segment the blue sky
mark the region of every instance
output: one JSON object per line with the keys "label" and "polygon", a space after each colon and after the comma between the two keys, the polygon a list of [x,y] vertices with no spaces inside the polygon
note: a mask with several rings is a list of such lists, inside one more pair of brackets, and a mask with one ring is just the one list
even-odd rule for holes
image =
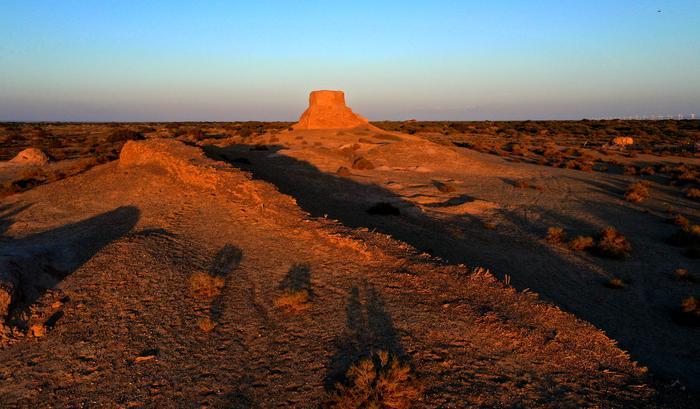
{"label": "blue sky", "polygon": [[571,119],[631,115],[700,114],[700,0],[517,1],[225,1],[140,1],[0,0],[0,120],[135,121],[180,120],[295,120],[305,107],[310,89],[343,89],[353,110],[371,119]]}

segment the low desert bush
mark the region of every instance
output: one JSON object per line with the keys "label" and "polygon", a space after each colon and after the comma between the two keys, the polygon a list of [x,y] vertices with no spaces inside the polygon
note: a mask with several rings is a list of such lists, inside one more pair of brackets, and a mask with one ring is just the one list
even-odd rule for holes
{"label": "low desert bush", "polygon": [[700,301],[695,297],[691,296],[686,298],[682,301],[679,309],[676,313],[675,319],[677,323],[684,325],[695,326],[700,326]]}
{"label": "low desert bush", "polygon": [[205,318],[199,319],[197,324],[200,329],[201,330],[206,333],[210,332],[216,327],[216,323],[208,317],[203,317]]}
{"label": "low desert bush", "polygon": [[650,193],[646,183],[640,181],[630,184],[624,196],[625,200],[630,202],[637,203],[641,202],[649,198]]}
{"label": "low desert bush", "polygon": [[621,279],[615,277],[610,279],[610,280],[605,283],[606,287],[614,289],[620,289],[624,288],[625,284],[624,283]]}
{"label": "low desert bush", "polygon": [[623,171],[624,174],[632,176],[637,175],[638,171],[638,169],[636,166],[632,165],[628,166],[626,166]]}
{"label": "low desert bush", "polygon": [[682,228],[684,228],[690,225],[690,221],[685,217],[679,214],[675,214],[670,220],[670,222]]}
{"label": "low desert bush", "polygon": [[596,249],[599,255],[609,258],[619,259],[627,257],[631,253],[632,249],[631,245],[624,235],[617,231],[614,227],[608,226],[603,229],[599,234]]}
{"label": "low desert bush", "polygon": [[397,358],[384,351],[381,351],[355,364],[347,371],[346,382],[337,384],[334,392],[328,395],[328,407],[342,409],[371,408],[378,408],[405,409],[410,407],[422,397],[422,387],[413,374],[409,366],[400,362]]}
{"label": "low desert bush", "polygon": [[548,243],[555,244],[560,244],[565,241],[566,235],[565,230],[561,227],[548,227],[546,239]]}
{"label": "low desert bush", "polygon": [[302,311],[310,307],[309,299],[310,300],[308,289],[303,289],[294,291],[289,290],[285,291],[275,299],[274,304],[275,307],[292,312],[297,312]]}
{"label": "low desert bush", "polygon": [[572,250],[581,251],[589,250],[593,248],[595,244],[594,239],[589,236],[578,236],[569,242],[569,246]]}
{"label": "low desert bush", "polygon": [[655,172],[654,168],[650,166],[647,166],[640,169],[639,173],[642,175],[651,176],[655,174]]}
{"label": "low desert bush", "polygon": [[687,269],[682,268],[678,268],[674,273],[674,275],[677,279],[681,281],[685,281],[694,283],[698,281],[697,277],[689,272]]}
{"label": "low desert bush", "polygon": [[203,272],[196,272],[190,278],[190,288],[193,295],[199,298],[206,299],[210,299],[219,295],[225,283],[224,278],[220,276],[216,276]]}
{"label": "low desert bush", "polygon": [[686,197],[695,200],[700,200],[700,189],[696,188],[690,188],[685,190]]}

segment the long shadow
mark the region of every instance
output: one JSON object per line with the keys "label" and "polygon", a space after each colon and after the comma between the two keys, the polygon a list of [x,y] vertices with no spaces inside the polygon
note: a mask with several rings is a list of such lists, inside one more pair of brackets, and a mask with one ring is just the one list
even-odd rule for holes
{"label": "long shadow", "polygon": [[311,278],[311,270],[309,265],[305,263],[298,263],[292,265],[282,280],[279,285],[279,289],[287,292],[294,293],[304,291],[310,296],[312,295]]}
{"label": "long shadow", "polygon": [[[226,244],[218,251],[213,261],[209,271],[210,276],[222,277],[225,281],[225,288],[228,283],[228,277],[233,270],[239,266],[243,257],[243,251],[238,247],[230,244]],[[212,300],[210,308],[210,317],[214,322],[218,322],[224,309],[223,300],[223,293]]]}
{"label": "long shadow", "polygon": [[24,314],[31,305],[47,291],[78,269],[104,247],[130,232],[141,217],[138,208],[131,206],[123,206],[87,219],[26,237],[5,241],[0,252],[0,269],[4,273],[0,278],[10,290],[11,301],[1,318],[6,318],[11,325],[23,325]]}
{"label": "long shadow", "polygon": [[12,224],[12,217],[31,207],[30,204],[15,206],[14,207],[8,204],[0,205],[0,240],[2,240],[4,234],[7,230]]}
{"label": "long shadow", "polygon": [[382,298],[378,291],[365,283],[363,287],[365,301],[363,305],[360,294],[360,289],[356,286],[352,286],[346,307],[346,328],[344,333],[335,340],[337,349],[329,362],[328,369],[324,382],[326,389],[330,390],[339,382],[344,382],[348,369],[354,364],[378,351],[385,351],[405,362],[409,361],[402,347],[391,317],[386,309]]}
{"label": "long shadow", "polygon": [[[656,320],[643,319],[644,314],[654,314],[662,319],[668,312],[643,296],[614,296],[602,285],[607,273],[617,274],[624,262],[589,259],[584,262],[547,244],[540,239],[548,226],[541,219],[534,223],[516,212],[500,211],[512,225],[497,229],[486,228],[475,215],[442,215],[435,217],[425,213],[403,198],[375,184],[365,184],[333,174],[323,172],[307,162],[280,154],[281,146],[270,146],[267,151],[256,151],[245,145],[235,145],[225,148],[206,146],[205,151],[211,158],[228,161],[234,166],[251,173],[253,177],[272,183],[282,192],[295,198],[299,206],[315,217],[327,217],[338,220],[348,227],[366,227],[391,236],[452,263],[460,263],[487,268],[499,275],[510,274],[512,286],[521,289],[528,288],[541,294],[543,298],[592,323],[612,336],[639,361],[648,366],[657,374],[670,379],[679,379],[687,385],[700,389],[700,361],[679,359],[688,350],[680,347],[667,349],[668,335],[659,331]],[[616,226],[627,235],[627,228],[636,233],[644,229],[647,215],[618,205],[621,185],[607,191],[598,186],[599,192],[617,198],[609,203],[599,203],[584,196],[577,197],[577,203],[587,208],[601,222]],[[531,208],[581,235],[595,233],[600,227],[547,208]],[[637,263],[633,258],[623,274],[633,278],[633,268],[645,270],[645,275],[653,274],[662,257],[656,248],[644,258],[645,263]],[[365,211],[378,202],[390,203],[401,210],[400,216],[372,215]],[[479,199],[466,195],[445,201],[449,205]],[[692,344],[686,330],[680,328],[679,333]],[[653,281],[636,280],[637,285],[644,286]],[[621,322],[620,317],[630,317],[633,321]],[[642,293],[654,288],[643,288]]]}

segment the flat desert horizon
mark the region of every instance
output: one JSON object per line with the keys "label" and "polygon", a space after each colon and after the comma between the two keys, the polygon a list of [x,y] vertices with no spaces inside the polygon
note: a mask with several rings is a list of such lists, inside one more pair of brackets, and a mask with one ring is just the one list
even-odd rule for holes
{"label": "flat desert horizon", "polygon": [[[687,1],[637,2],[452,2],[262,3],[152,2],[148,4],[12,1],[0,5],[0,288],[0,407],[217,408],[697,408],[700,395],[700,119],[698,4]],[[151,118],[222,118],[218,121],[159,121]]]}

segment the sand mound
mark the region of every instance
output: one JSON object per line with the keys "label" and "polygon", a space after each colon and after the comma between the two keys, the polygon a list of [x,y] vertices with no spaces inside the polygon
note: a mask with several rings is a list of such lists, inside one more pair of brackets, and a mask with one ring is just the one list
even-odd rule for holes
{"label": "sand mound", "polygon": [[248,203],[253,207],[259,206],[264,202],[265,209],[274,212],[284,209],[288,210],[297,204],[290,197],[276,194],[276,190],[268,184],[253,180],[249,174],[234,168],[227,164],[210,159],[198,148],[186,145],[176,140],[157,139],[142,141],[128,141],[124,146],[120,154],[119,166],[124,168],[140,166],[155,166],[163,169],[175,178],[189,185],[200,188],[229,193]]}
{"label": "sand mound", "polygon": [[17,154],[14,158],[10,160],[11,163],[29,165],[37,165],[41,166],[45,165],[49,163],[49,159],[40,149],[34,148],[29,148],[24,150]]}
{"label": "sand mound", "polygon": [[320,91],[311,91],[309,99],[309,106],[300,118],[299,122],[294,125],[294,129],[340,129],[353,128],[361,126],[371,126],[366,119],[356,114],[346,105],[343,91],[318,90]]}

